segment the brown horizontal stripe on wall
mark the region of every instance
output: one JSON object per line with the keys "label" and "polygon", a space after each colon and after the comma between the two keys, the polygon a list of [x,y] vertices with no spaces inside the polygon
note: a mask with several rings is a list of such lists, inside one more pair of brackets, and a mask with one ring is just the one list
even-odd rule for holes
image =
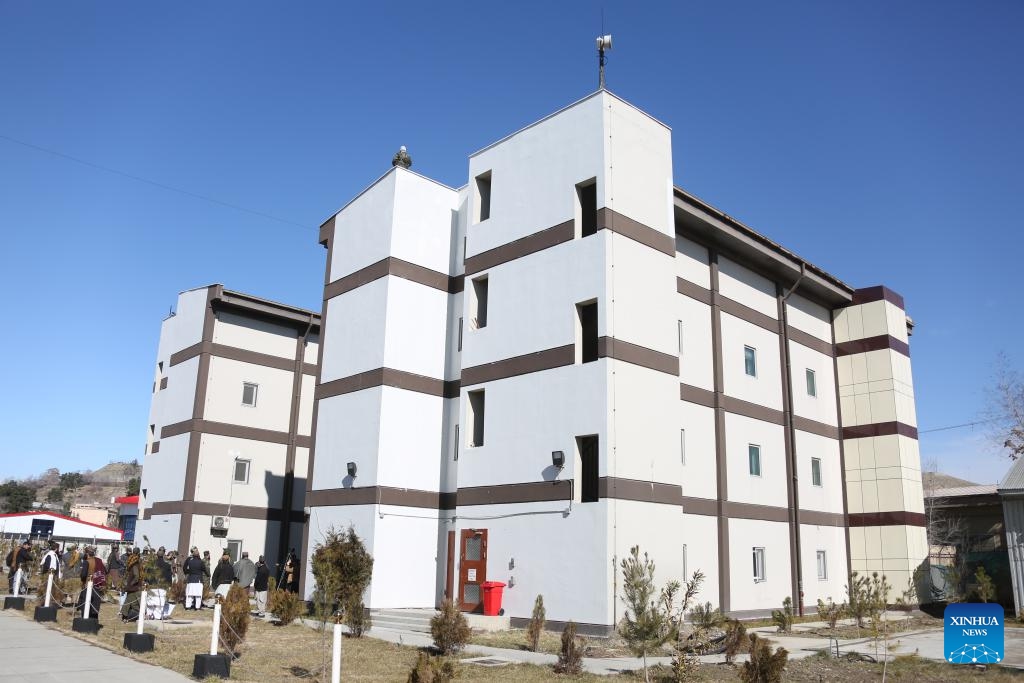
{"label": "brown horizontal stripe on wall", "polygon": [[150,448],[150,453],[158,453],[160,449],[160,441],[153,441]]}
{"label": "brown horizontal stripe on wall", "polygon": [[463,283],[463,276],[450,276],[444,273],[394,257],[387,257],[377,262],[327,284],[324,289],[323,297],[325,301],[389,275],[408,280],[443,292],[452,293],[462,291]]}
{"label": "brown horizontal stripe on wall", "polygon": [[333,216],[322,224],[319,229],[319,234],[318,243],[328,247],[328,243],[334,238],[335,220],[336,216]]}
{"label": "brown horizontal stripe on wall", "polygon": [[567,345],[463,369],[461,376],[460,385],[464,387],[497,380],[570,365],[575,364],[575,345]]}
{"label": "brown horizontal stripe on wall", "polygon": [[[254,440],[287,445],[289,440],[288,432],[249,427],[212,421],[192,419],[166,426],[161,429],[161,438],[163,439],[188,432],[195,432],[213,435]],[[297,435],[295,439],[295,445],[302,448],[310,448],[311,436]]]}
{"label": "brown horizontal stripe on wall", "polygon": [[902,310],[905,310],[905,305],[903,297],[884,286],[877,286],[854,290],[851,305],[857,305],[869,303],[882,300],[888,301]]}
{"label": "brown horizontal stripe on wall", "polygon": [[863,339],[849,341],[836,344],[836,356],[843,356],[879,350],[890,349],[908,357],[910,353],[909,344],[890,335],[879,335]]}
{"label": "brown horizontal stripe on wall", "polygon": [[718,295],[715,298],[722,311],[742,320],[746,321],[773,333],[778,334],[780,326],[778,320],[752,308],[728,298],[724,296]]}
{"label": "brown horizontal stripe on wall", "polygon": [[892,421],[893,422],[878,423],[865,425],[849,426],[844,426],[842,432],[843,438],[847,439],[864,438],[897,434],[917,440],[918,436],[918,432],[917,428],[900,422]]}
{"label": "brown horizontal stripe on wall", "polygon": [[926,516],[922,513],[903,511],[888,511],[884,512],[864,513],[849,513],[849,527],[878,526],[897,526],[902,525],[922,527],[927,526]]}
{"label": "brown horizontal stripe on wall", "polygon": [[711,408],[715,408],[715,396],[713,391],[681,383],[680,386],[680,399],[686,401],[705,406]]}
{"label": "brown horizontal stripe on wall", "polygon": [[[276,356],[210,342],[202,342],[171,355],[170,365],[173,366],[204,353],[220,358],[253,364],[291,372],[294,372],[295,364],[295,359]],[[317,372],[317,365],[305,362],[302,367],[303,374],[315,376]]]}
{"label": "brown horizontal stripe on wall", "polygon": [[683,496],[682,499],[683,513],[688,514],[717,517],[718,515],[718,501],[714,499],[699,498]]}
{"label": "brown horizontal stripe on wall", "polygon": [[380,504],[429,509],[450,509],[453,495],[444,493],[405,488],[374,486],[341,488],[314,490],[306,493],[306,505],[313,507],[321,507]]}
{"label": "brown horizontal stripe on wall", "polygon": [[530,482],[488,486],[458,488],[457,503],[459,507],[482,505],[566,501],[571,499],[572,486],[568,480],[555,480],[553,481]]}
{"label": "brown horizontal stripe on wall", "polygon": [[660,504],[681,505],[683,500],[681,486],[672,484],[612,477],[600,477],[598,484],[598,497]]}
{"label": "brown horizontal stripe on wall", "polygon": [[787,334],[790,340],[817,352],[833,358],[836,354],[836,350],[831,342],[823,340],[808,333],[789,325],[787,328]]}
{"label": "brown horizontal stripe on wall", "polygon": [[160,379],[159,387],[162,391],[163,390],[167,388],[168,384],[168,378],[164,377]]}
{"label": "brown horizontal stripe on wall", "polygon": [[677,292],[704,304],[711,305],[712,301],[711,291],[699,285],[686,280],[680,277],[676,277],[677,287]]}
{"label": "brown horizontal stripe on wall", "polygon": [[609,208],[600,208],[598,212],[597,219],[598,229],[605,229],[628,238],[670,256],[675,256],[675,245],[674,228],[672,236],[662,233],[646,225],[632,219]]}
{"label": "brown horizontal stripe on wall", "polygon": [[518,239],[508,243],[480,253],[465,259],[465,271],[467,275],[479,272],[542,250],[573,240],[575,235],[574,221],[571,220]]}
{"label": "brown horizontal stripe on wall", "polygon": [[830,425],[799,416],[793,416],[793,424],[795,429],[831,439],[840,439],[839,427]]}
{"label": "brown horizontal stripe on wall", "polygon": [[789,522],[789,516],[790,512],[788,508],[745,503],[730,501],[723,501],[725,516],[731,519],[742,519],[777,522]]}
{"label": "brown horizontal stripe on wall", "polygon": [[[169,501],[167,502],[156,502],[146,510],[147,520],[149,515],[166,515],[170,514],[197,515],[227,515],[229,505],[225,503],[214,503],[198,501]],[[230,506],[230,518],[273,521],[280,521],[283,517],[283,510],[276,508],[262,508],[254,506],[244,506],[235,504]],[[301,516],[303,511],[298,510],[294,512]]]}
{"label": "brown horizontal stripe on wall", "polygon": [[723,394],[720,399],[722,407],[727,412],[775,424],[780,425],[785,424],[784,415],[782,411],[745,401]]}
{"label": "brown horizontal stripe on wall", "polygon": [[802,509],[800,511],[800,523],[803,525],[808,525],[840,527],[848,526],[842,513],[832,513]]}
{"label": "brown horizontal stripe on wall", "polygon": [[638,345],[611,337],[599,337],[598,342],[598,356],[611,358],[675,376],[679,375],[679,363],[678,356],[657,351]]}
{"label": "brown horizontal stripe on wall", "polygon": [[317,400],[382,386],[388,386],[435,396],[449,398],[458,395],[457,383],[452,394],[452,383],[437,379],[389,368],[378,368],[354,375],[325,382],[316,387],[315,396]]}

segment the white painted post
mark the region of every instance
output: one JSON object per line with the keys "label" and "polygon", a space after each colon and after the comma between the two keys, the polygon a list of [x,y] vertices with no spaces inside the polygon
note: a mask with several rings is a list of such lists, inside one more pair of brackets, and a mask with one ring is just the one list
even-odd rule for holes
{"label": "white painted post", "polygon": [[91,601],[93,589],[93,582],[90,578],[86,585],[86,591],[85,602],[83,608],[83,617],[86,619],[90,618]]}
{"label": "white painted post", "polygon": [[147,590],[142,590],[140,594],[140,606],[137,624],[136,632],[138,635],[142,635],[144,631],[144,625],[146,598]]}
{"label": "white painted post", "polygon": [[335,623],[333,630],[333,643],[332,666],[332,683],[340,683],[341,677],[341,654],[342,632],[340,623]]}
{"label": "white painted post", "polygon": [[210,655],[214,656],[218,654],[218,639],[221,617],[221,605],[219,599],[214,608],[212,633],[211,636]]}
{"label": "white painted post", "polygon": [[53,584],[53,579],[54,571],[52,570],[48,571],[46,591],[44,601],[44,607],[50,607],[51,596]]}
{"label": "white painted post", "polygon": [[13,593],[14,597],[20,597],[20,590],[22,579],[22,569],[18,568],[16,571],[15,576]]}

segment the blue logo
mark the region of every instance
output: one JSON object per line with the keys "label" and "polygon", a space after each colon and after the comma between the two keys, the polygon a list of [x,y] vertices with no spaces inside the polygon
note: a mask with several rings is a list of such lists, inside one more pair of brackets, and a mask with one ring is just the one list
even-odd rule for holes
{"label": "blue logo", "polygon": [[1000,605],[992,603],[957,603],[946,606],[944,614],[944,641],[945,657],[948,662],[956,664],[988,663],[998,663],[1004,658],[1004,610]]}

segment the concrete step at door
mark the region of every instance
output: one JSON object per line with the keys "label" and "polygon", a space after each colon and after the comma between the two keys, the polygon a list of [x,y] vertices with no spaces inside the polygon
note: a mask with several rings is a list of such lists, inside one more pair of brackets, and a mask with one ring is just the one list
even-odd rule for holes
{"label": "concrete step at door", "polygon": [[435,614],[436,610],[420,609],[371,609],[372,627],[399,630],[429,633],[430,629],[430,621]]}

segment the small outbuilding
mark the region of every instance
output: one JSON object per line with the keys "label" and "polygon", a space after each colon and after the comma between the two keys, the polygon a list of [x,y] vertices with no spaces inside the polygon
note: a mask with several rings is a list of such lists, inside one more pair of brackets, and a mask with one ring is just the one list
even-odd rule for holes
{"label": "small outbuilding", "polygon": [[17,513],[0,514],[0,537],[5,539],[18,538],[49,539],[106,545],[115,541],[120,542],[125,535],[122,530],[87,522],[67,516],[48,511],[33,511]]}

